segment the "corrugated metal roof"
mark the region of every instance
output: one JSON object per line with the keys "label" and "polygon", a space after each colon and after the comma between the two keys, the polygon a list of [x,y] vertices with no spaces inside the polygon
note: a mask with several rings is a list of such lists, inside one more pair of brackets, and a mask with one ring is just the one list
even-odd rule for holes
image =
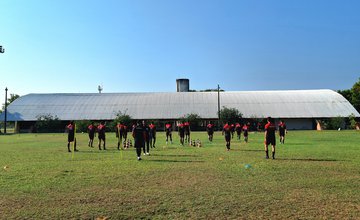
{"label": "corrugated metal roof", "polygon": [[[117,112],[125,112],[135,119],[177,119],[187,114],[195,113],[206,119],[212,119],[217,118],[217,92],[186,92],[178,93],[174,92],[172,93],[104,93],[80,94],[76,93],[72,94],[29,94],[21,97],[14,101],[8,108],[8,121],[35,121],[39,115],[50,114],[58,117],[62,120],[109,120],[114,119]],[[244,118],[256,117],[261,118],[269,116],[276,118],[313,118],[334,117],[339,116],[346,117],[353,113],[356,117],[360,117],[360,115],[348,101],[338,93],[331,90],[291,90],[287,91],[258,91],[220,92],[220,105],[223,106],[236,108],[242,113]],[[1,114],[1,120],[4,120],[4,114]]]}

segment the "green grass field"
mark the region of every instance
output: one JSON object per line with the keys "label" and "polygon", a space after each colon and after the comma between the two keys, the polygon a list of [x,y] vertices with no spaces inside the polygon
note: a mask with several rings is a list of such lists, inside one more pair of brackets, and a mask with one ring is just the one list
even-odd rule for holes
{"label": "green grass field", "polygon": [[[263,148],[263,133],[251,133],[248,144],[233,139],[231,152],[226,152],[224,140],[220,133],[215,134],[213,143],[208,143],[206,134],[202,132],[192,132],[193,138],[200,138],[203,142],[203,148],[181,147],[177,136],[174,132],[174,144],[165,146],[164,133],[158,133],[156,149],[152,150],[150,156],[142,156],[143,161],[137,161],[134,148],[120,152],[116,150],[116,140],[114,134],[107,133],[107,152],[87,147],[87,134],[78,134],[79,150],[72,159],[72,153],[67,152],[66,144],[67,134],[28,134],[0,136],[0,219],[95,219],[101,217],[112,219],[282,219],[360,219],[360,133],[355,131],[293,131],[288,133],[285,145],[277,145],[277,160],[265,160]],[[251,167],[245,168],[248,163]]]}

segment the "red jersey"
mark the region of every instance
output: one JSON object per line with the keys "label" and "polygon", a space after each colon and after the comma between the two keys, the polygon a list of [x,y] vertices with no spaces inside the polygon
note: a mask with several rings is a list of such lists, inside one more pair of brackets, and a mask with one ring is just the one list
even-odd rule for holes
{"label": "red jersey", "polygon": [[275,138],[275,134],[276,128],[275,124],[268,122],[265,126],[265,130],[267,131],[266,135],[266,139]]}
{"label": "red jersey", "polygon": [[69,124],[68,126],[67,124],[67,127],[69,130],[70,131],[74,130],[74,125],[73,124]]}
{"label": "red jersey", "polygon": [[207,127],[208,128],[210,129],[213,128],[214,125],[212,124],[208,124]]}
{"label": "red jersey", "polygon": [[167,129],[171,128],[171,124],[167,124],[165,125],[166,129]]}
{"label": "red jersey", "polygon": [[241,128],[245,131],[249,130],[248,129],[248,126],[246,125],[245,125]]}
{"label": "red jersey", "polygon": [[155,129],[157,127],[153,124],[150,124],[149,127],[151,130]]}

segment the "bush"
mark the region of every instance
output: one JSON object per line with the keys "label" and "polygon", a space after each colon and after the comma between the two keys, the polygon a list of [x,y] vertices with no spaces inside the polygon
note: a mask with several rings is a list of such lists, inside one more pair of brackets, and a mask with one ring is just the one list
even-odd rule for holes
{"label": "bush", "polygon": [[53,116],[50,114],[43,114],[45,115],[41,115],[37,116],[37,120],[35,124],[36,133],[37,132],[43,133],[50,132],[62,132],[64,131],[64,127],[62,127],[62,123],[58,117],[57,116]]}
{"label": "bush", "polygon": [[91,123],[91,121],[87,120],[82,120],[80,121],[75,121],[76,127],[76,131],[79,132],[87,132],[87,129],[88,127]]}
{"label": "bush", "polygon": [[242,117],[242,113],[240,113],[238,109],[232,108],[228,108],[224,106],[223,107],[220,111],[220,119],[223,124],[227,122],[231,124],[235,124],[237,122],[241,121]]}
{"label": "bush", "polygon": [[198,114],[194,113],[190,113],[192,114],[188,114],[185,116],[180,118],[179,120],[181,123],[188,122],[190,123],[190,129],[193,130],[199,130],[201,126],[201,118]]}

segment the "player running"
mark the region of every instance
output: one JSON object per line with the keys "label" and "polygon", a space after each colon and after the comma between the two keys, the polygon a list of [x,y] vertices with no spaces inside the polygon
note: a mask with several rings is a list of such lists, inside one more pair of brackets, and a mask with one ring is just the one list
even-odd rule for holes
{"label": "player running", "polygon": [[227,123],[226,123],[223,128],[222,135],[226,136],[225,137],[227,151],[230,151],[231,134],[231,125],[230,125]]}
{"label": "player running", "polygon": [[94,122],[93,122],[88,126],[87,131],[88,129],[89,141],[88,146],[91,147],[93,147],[93,143],[95,135],[96,129],[95,125],[94,127]]}
{"label": "player running", "polygon": [[235,130],[237,134],[237,139],[240,140],[241,140],[241,134],[242,128],[240,124],[241,123],[236,123],[235,128]]}
{"label": "player running", "polygon": [[249,125],[248,127],[249,124],[250,123],[246,124],[244,124],[244,126],[242,128],[244,135],[244,139],[247,144],[248,142],[248,137],[249,133],[248,135]]}
{"label": "player running", "polygon": [[275,136],[276,128],[274,121],[271,117],[268,117],[267,120],[268,123],[265,126],[265,147],[266,159],[269,159],[268,149],[268,145],[272,144],[272,159],[275,159],[275,152],[276,140]]}
{"label": "player running", "polygon": [[206,128],[208,136],[209,141],[212,142],[213,138],[214,129],[214,125],[210,122],[207,126]]}
{"label": "player running", "polygon": [[186,143],[190,143],[190,123],[188,122],[186,122],[183,124],[185,136],[185,141]]}
{"label": "player running", "polygon": [[137,158],[140,162],[141,158],[141,149],[143,149],[145,145],[144,135],[145,136],[144,128],[140,123],[140,121],[137,121],[136,125],[133,126],[132,135],[134,139],[134,146],[136,150],[137,156]]}
{"label": "player running", "polygon": [[143,148],[144,154],[145,155],[150,155],[149,151],[150,149],[150,143],[149,136],[150,130],[145,121],[144,119],[142,122],[142,124],[144,132],[144,139],[145,143]]}
{"label": "player running", "polygon": [[166,144],[168,144],[168,141],[170,137],[170,141],[172,145],[172,125],[169,123],[168,122],[165,126],[166,136]]}
{"label": "player running", "polygon": [[106,145],[105,134],[105,123],[103,120],[100,124],[100,126],[99,124],[97,128],[98,134],[98,139],[99,141],[98,146],[99,150],[103,150],[101,148],[101,141],[103,141],[103,149],[106,150],[105,143]]}
{"label": "player running", "polygon": [[151,148],[155,148],[156,138],[156,127],[152,122],[149,126],[150,132],[150,146]]}
{"label": "player running", "polygon": [[116,137],[118,141],[117,144],[117,149],[120,150],[120,146],[122,142],[122,140],[124,133],[124,125],[119,122],[116,126],[115,133],[116,131]]}
{"label": "player running", "polygon": [[180,142],[182,146],[184,146],[184,142],[185,130],[185,125],[182,123],[181,122],[178,126],[178,133],[180,138]]}
{"label": "player running", "polygon": [[280,120],[279,129],[280,143],[283,144],[284,144],[285,139],[285,135],[287,132],[286,124],[285,124],[283,120]]}

